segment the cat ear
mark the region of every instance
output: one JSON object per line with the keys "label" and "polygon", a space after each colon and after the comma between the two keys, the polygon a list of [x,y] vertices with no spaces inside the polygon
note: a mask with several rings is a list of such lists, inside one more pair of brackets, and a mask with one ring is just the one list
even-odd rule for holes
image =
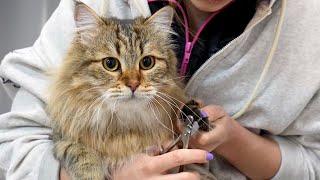
{"label": "cat ear", "polygon": [[159,10],[149,18],[146,22],[147,23],[152,25],[160,30],[164,30],[167,32],[171,32],[171,25],[173,20],[174,14],[174,10],[171,6],[167,6]]}
{"label": "cat ear", "polygon": [[89,43],[94,37],[97,32],[98,27],[103,23],[102,19],[94,12],[94,10],[89,7],[85,4],[79,1],[75,1],[75,5],[74,18],[78,34],[79,33],[80,34],[81,42],[85,43]]}

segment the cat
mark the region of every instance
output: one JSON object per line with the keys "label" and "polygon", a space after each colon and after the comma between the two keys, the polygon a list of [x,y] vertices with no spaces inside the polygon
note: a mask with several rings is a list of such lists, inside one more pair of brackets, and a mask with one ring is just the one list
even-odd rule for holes
{"label": "cat", "polygon": [[168,6],[161,9],[149,18],[138,18],[131,20],[106,19],[100,17],[91,9],[83,3],[75,1],[74,17],[76,26],[76,32],[71,46],[63,62],[52,75],[53,79],[50,88],[47,109],[49,115],[52,120],[54,148],[54,154],[73,179],[80,180],[100,180],[112,178],[112,173],[129,161],[134,155],[145,152],[147,148],[155,145],[159,147],[165,142],[172,140],[173,136],[177,130],[178,111],[182,104],[186,102],[186,96],[178,77],[176,68],[177,60],[173,48],[171,37],[171,25],[175,10]]}

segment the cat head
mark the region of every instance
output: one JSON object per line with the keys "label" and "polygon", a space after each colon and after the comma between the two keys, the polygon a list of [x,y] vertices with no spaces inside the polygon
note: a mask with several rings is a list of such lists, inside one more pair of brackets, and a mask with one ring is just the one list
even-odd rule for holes
{"label": "cat head", "polygon": [[[83,3],[76,2],[74,16],[76,27],[75,37],[66,57],[56,72],[52,74],[54,79],[50,89],[47,109],[55,129],[76,139],[88,139],[88,142],[96,143],[93,139],[124,138],[123,141],[133,144],[129,149],[139,142],[141,147],[168,138],[174,130],[174,122],[177,118],[177,110],[185,99],[184,93],[181,87],[176,67],[177,62],[171,39],[171,26],[174,10],[170,7],[164,7],[149,18],[138,18],[131,20],[105,19],[100,17],[91,9]],[[115,152],[119,149],[115,144]],[[97,143],[103,145],[108,143]],[[120,142],[114,139],[115,143]],[[93,134],[96,138],[91,138]]]}
{"label": "cat head", "polygon": [[64,68],[65,74],[64,78],[68,79],[71,83],[69,88],[78,88],[85,91],[93,88],[90,92],[99,92],[105,99],[126,101],[147,100],[157,94],[157,92],[166,91],[171,85],[175,85],[176,73],[176,59],[170,38],[172,19],[175,11],[170,7],[163,8],[147,19],[141,18],[130,20],[105,19],[100,17],[91,9],[86,5],[80,2],[76,2],[75,9],[75,20],[77,33],[72,47],[69,52],[66,64]]}
{"label": "cat head", "polygon": [[[65,128],[69,127],[71,132],[89,127],[100,127],[105,130],[107,125],[112,121],[114,112],[120,120],[113,123],[121,123],[124,128],[134,128],[140,124],[146,124],[150,127],[155,127],[154,122],[149,118],[164,119],[168,122],[157,123],[168,126],[172,115],[184,98],[184,94],[177,73],[176,65],[177,61],[173,48],[171,26],[174,10],[169,6],[161,9],[149,18],[138,18],[131,20],[105,19],[100,17],[85,4],[76,1],[74,18],[76,26],[75,37],[66,57],[57,71],[53,75],[55,80],[50,89],[48,105],[49,113],[53,119],[61,121]],[[120,128],[118,124],[113,127]],[[117,113],[115,109],[121,109]],[[155,114],[150,113],[151,109]]]}

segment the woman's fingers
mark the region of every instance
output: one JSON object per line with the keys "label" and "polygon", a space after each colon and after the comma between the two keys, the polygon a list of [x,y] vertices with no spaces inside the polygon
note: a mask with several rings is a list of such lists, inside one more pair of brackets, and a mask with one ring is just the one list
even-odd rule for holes
{"label": "woman's fingers", "polygon": [[184,165],[196,163],[205,163],[209,161],[207,160],[211,160],[211,154],[203,150],[191,149],[180,149],[178,150],[172,151],[162,155],[153,157],[151,161],[149,161],[149,167],[151,171],[157,171],[161,173],[169,170],[179,166]]}
{"label": "woman's fingers", "polygon": [[175,174],[170,174],[157,177],[152,180],[200,180],[200,175],[198,173],[190,172],[183,172]]}
{"label": "woman's fingers", "polygon": [[131,163],[115,172],[113,179],[118,180],[124,180],[128,179],[137,180],[143,179],[162,180],[177,180],[175,179],[184,180],[198,180],[200,179],[198,174],[189,172],[185,172],[174,174],[167,175],[166,172],[182,165],[197,163],[205,163],[213,159],[213,155],[204,150],[192,149],[180,149],[178,150],[172,151],[162,155],[156,156],[150,156],[143,154],[137,156],[135,160]]}
{"label": "woman's fingers", "polygon": [[210,152],[214,150],[214,149],[227,141],[232,137],[233,133],[233,125],[232,120],[229,116],[225,116],[214,122],[215,128],[208,132],[199,132],[190,138],[190,145],[192,148],[196,148],[203,149]]}
{"label": "woman's fingers", "polygon": [[190,144],[192,148],[200,148],[208,151],[212,151],[216,147],[222,143],[224,139],[223,132],[224,131],[217,127],[212,130],[208,132],[198,132],[195,136],[190,139]]}
{"label": "woman's fingers", "polygon": [[222,118],[227,115],[227,114],[222,107],[213,105],[208,105],[210,106],[206,106],[201,109],[201,111],[204,111],[208,116],[209,121],[212,122],[216,121],[217,120]]}

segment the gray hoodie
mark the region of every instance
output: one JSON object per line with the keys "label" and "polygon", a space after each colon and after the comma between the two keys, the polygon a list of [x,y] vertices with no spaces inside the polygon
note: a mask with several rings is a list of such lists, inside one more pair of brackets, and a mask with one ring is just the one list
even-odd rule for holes
{"label": "gray hoodie", "polygon": [[[267,75],[264,79],[252,104],[246,112],[237,119],[242,125],[257,133],[262,132],[267,136],[277,141],[280,147],[282,158],[281,167],[273,179],[298,179],[320,179],[320,60],[320,0],[289,0],[286,8],[286,12],[278,47]],[[17,180],[25,179],[54,180],[58,179],[59,163],[53,158],[52,147],[50,121],[44,110],[47,98],[46,88],[49,82],[44,72],[49,68],[59,65],[65,54],[73,36],[75,26],[73,19],[73,4],[71,0],[62,0],[58,8],[43,28],[41,35],[32,47],[14,51],[6,56],[1,65],[1,76],[10,80],[17,85],[21,86],[14,98],[11,112],[0,115],[0,179]],[[208,60],[194,75],[187,85],[186,89],[189,95],[197,99],[202,99],[207,104],[217,104],[223,106],[231,116],[240,110],[248,100],[265,65],[265,60],[273,43],[276,26],[279,17],[281,1],[270,0],[260,0],[257,6],[257,11],[244,33],[235,39]],[[140,15],[147,16],[151,13],[145,0],[83,0],[90,6],[102,15],[123,18],[132,18]],[[246,179],[243,175],[222,159],[218,158],[211,162],[211,169],[219,179]],[[5,84],[9,94],[14,94],[10,84]]]}

